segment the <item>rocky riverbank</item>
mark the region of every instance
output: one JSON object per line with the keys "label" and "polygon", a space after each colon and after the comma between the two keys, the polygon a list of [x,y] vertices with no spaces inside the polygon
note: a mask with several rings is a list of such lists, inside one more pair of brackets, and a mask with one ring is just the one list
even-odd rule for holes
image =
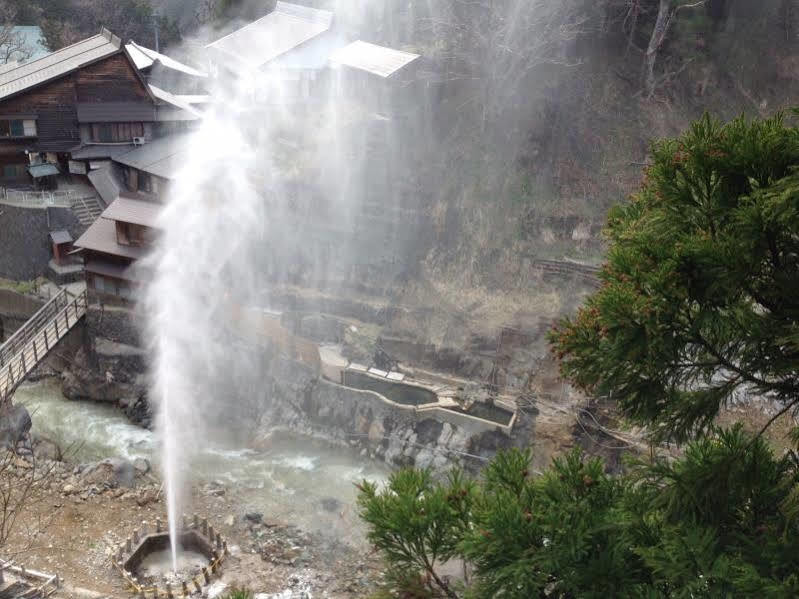
{"label": "rocky riverbank", "polygon": [[[80,588],[111,597],[126,597],[127,593],[109,559],[121,542],[144,522],[154,523],[156,518],[166,519],[166,509],[160,483],[145,461],[131,462],[120,459],[109,459],[87,465],[50,459],[40,452],[46,445],[33,442],[34,453],[26,446],[18,455],[6,454],[8,466],[0,471],[0,484],[4,487],[32,479],[36,480],[35,491],[3,551],[7,554],[21,552],[18,561],[27,567],[61,575],[68,589]],[[378,586],[382,579],[381,563],[364,547],[344,543],[332,536],[302,529],[295,524],[243,508],[247,501],[236,487],[213,481],[194,487],[191,496],[192,509],[207,516],[229,541],[231,554],[220,575],[206,591],[205,597],[220,596],[227,588],[244,587],[268,597],[362,597]],[[327,507],[334,511],[342,507],[332,499]],[[78,596],[68,591],[64,596]]]}

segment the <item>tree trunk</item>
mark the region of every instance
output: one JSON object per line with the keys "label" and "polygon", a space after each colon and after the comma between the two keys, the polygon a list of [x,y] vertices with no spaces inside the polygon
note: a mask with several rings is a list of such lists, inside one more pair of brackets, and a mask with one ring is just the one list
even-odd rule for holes
{"label": "tree trunk", "polygon": [[664,41],[670,25],[672,15],[671,8],[672,0],[659,0],[659,5],[657,18],[655,24],[647,49],[645,57],[645,89],[648,97],[651,98],[654,93],[656,84],[655,71],[655,66],[657,61],[658,53]]}

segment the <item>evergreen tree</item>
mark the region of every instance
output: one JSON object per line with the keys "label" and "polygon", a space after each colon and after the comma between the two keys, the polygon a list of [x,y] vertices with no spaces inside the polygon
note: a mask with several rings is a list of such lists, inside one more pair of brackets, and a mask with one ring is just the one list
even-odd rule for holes
{"label": "evergreen tree", "polygon": [[[799,406],[799,301],[796,297],[799,261],[799,133],[780,116],[752,123],[741,118],[724,125],[706,116],[680,138],[656,143],[643,187],[630,204],[614,209],[608,224],[609,250],[601,287],[573,319],[564,319],[550,337],[566,377],[591,393],[612,395],[625,415],[687,445],[681,458],[633,462],[624,475],[608,477],[601,462],[573,453],[559,460],[540,478],[529,477],[530,454],[515,452],[499,455],[475,485],[457,475],[448,483],[436,483],[428,472],[402,471],[382,492],[367,484],[360,495],[361,513],[370,528],[369,538],[382,551],[394,569],[419,572],[438,582],[438,562],[458,556],[474,568],[474,580],[462,592],[474,597],[666,597],[799,597],[799,461],[794,450],[776,457],[762,434],[745,433],[741,424],[725,431],[712,425],[721,407],[742,391],[774,401],[775,418]],[[461,589],[445,580],[443,585],[426,585],[427,593],[457,596]]]}
{"label": "evergreen tree", "polygon": [[664,436],[682,441],[709,427],[719,411],[737,393],[751,393],[773,401],[785,412],[799,404],[799,300],[795,292],[799,277],[799,173],[799,132],[780,116],[750,123],[741,117],[725,126],[706,116],[681,137],[656,143],[642,190],[626,205],[616,207],[610,214],[607,231],[610,247],[602,274],[603,286],[573,318],[564,319],[551,337],[565,376],[593,395],[611,395],[629,418],[656,428]]}

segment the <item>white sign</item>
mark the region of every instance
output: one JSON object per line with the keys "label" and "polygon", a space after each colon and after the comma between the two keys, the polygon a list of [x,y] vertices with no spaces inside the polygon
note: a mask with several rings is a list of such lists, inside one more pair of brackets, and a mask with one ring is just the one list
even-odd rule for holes
{"label": "white sign", "polygon": [[84,175],[87,174],[86,164],[83,162],[70,160],[68,164],[69,168],[69,172],[75,174],[80,174]]}

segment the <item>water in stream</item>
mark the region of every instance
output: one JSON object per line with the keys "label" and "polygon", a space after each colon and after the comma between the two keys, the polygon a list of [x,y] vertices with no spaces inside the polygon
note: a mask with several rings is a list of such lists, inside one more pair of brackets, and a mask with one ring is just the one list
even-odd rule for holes
{"label": "water in stream", "polygon": [[[389,472],[379,464],[366,461],[355,452],[317,440],[284,433],[274,434],[268,448],[259,450],[225,447],[208,447],[193,464],[192,481],[197,485],[216,480],[224,483],[241,503],[239,512],[261,511],[267,519],[295,524],[304,529],[331,533],[341,540],[358,543],[362,540],[362,531],[354,511],[356,491],[353,483],[365,479],[382,482]],[[116,456],[132,460],[139,457],[151,460],[157,470],[159,456],[157,440],[153,433],[134,425],[115,407],[98,403],[69,401],[62,397],[58,381],[46,381],[19,388],[14,400],[25,405],[32,415],[34,433],[46,436],[72,452],[70,461],[89,462]]]}

